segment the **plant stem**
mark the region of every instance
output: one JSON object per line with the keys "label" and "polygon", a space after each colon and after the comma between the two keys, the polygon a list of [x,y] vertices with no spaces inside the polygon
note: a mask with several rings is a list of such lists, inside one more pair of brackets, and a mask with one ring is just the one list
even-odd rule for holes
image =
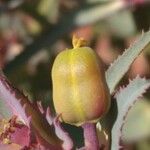
{"label": "plant stem", "polygon": [[98,137],[96,131],[96,124],[94,123],[86,123],[82,125],[82,127],[84,131],[84,138],[85,146],[86,150],[99,150],[100,146],[99,148],[99,142]]}

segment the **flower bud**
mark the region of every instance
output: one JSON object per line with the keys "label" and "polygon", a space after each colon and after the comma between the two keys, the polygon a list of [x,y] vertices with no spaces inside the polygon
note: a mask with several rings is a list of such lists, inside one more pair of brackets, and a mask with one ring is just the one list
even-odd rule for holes
{"label": "flower bud", "polygon": [[110,97],[108,88],[106,82],[104,72],[101,65],[101,62],[95,52],[91,48],[82,46],[86,43],[81,39],[73,38],[73,44],[74,48],[65,50],[58,55],[55,60],[52,69],[53,94],[53,98],[55,109],[57,114],[60,114],[61,120],[67,123],[79,126],[87,122],[97,122],[99,118],[103,116],[107,112],[110,105]]}

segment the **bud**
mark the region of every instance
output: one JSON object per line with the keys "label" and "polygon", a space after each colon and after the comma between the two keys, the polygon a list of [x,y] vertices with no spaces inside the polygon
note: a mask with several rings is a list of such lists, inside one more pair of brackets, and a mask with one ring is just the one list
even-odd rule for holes
{"label": "bud", "polygon": [[61,120],[67,123],[79,126],[87,122],[97,122],[99,118],[103,116],[107,112],[110,105],[110,97],[108,88],[106,83],[105,76],[104,72],[101,65],[101,62],[96,54],[92,49],[88,47],[84,47],[85,43],[84,39],[78,39],[74,37],[73,42],[74,49],[68,49],[60,53],[56,58],[53,65],[52,71],[53,93],[53,97],[56,113],[61,115]]}

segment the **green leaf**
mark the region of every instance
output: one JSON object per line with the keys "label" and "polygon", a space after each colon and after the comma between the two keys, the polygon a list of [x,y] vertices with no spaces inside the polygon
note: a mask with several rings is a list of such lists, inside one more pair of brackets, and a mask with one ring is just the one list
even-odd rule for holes
{"label": "green leaf", "polygon": [[[103,7],[99,4],[98,6],[93,5],[85,4],[80,5],[78,9],[70,11],[70,13],[68,13],[62,17],[61,17],[59,22],[53,27],[46,21],[44,17],[42,17],[36,13],[31,13],[33,11],[27,8],[26,13],[30,13],[36,18],[41,23],[43,23],[43,21],[47,28],[46,33],[45,30],[39,35],[41,36],[36,37],[30,44],[25,47],[23,52],[20,54],[14,59],[7,64],[4,69],[4,72],[8,74],[10,73],[29,60],[30,57],[39,51],[44,48],[46,48],[52,45],[61,37],[67,33],[68,33],[77,26],[85,25],[99,21],[102,19],[104,19],[123,8],[126,6],[124,2],[125,1],[115,1],[115,0],[112,2],[108,2],[108,4],[104,4],[103,8],[100,7]],[[96,11],[97,9],[98,11],[98,12]]]}
{"label": "green leaf", "polygon": [[76,15],[74,19],[74,23],[77,25],[84,25],[88,24],[93,23],[102,19],[104,19],[116,12],[125,7],[125,3],[122,1],[113,1],[109,2],[102,4],[95,5],[94,7],[89,7],[88,9],[88,7],[84,9],[82,9],[76,13]]}
{"label": "green leaf", "polygon": [[137,76],[134,80],[129,83],[126,88],[122,88],[116,95],[117,104],[118,108],[118,115],[116,120],[112,129],[112,139],[111,150],[116,150],[120,149],[120,141],[122,129],[123,124],[124,126],[125,118],[129,110],[133,105],[136,100],[144,93],[146,89],[150,87],[150,80],[147,80],[138,76]]}
{"label": "green leaf", "polygon": [[109,29],[113,34],[114,35],[121,38],[126,38],[131,36],[136,33],[136,27],[133,16],[131,12],[132,11],[126,10],[124,10],[119,13],[117,13],[113,15],[106,20],[106,22],[108,25]]}
{"label": "green leaf", "polygon": [[44,16],[51,22],[55,22],[58,16],[59,1],[60,0],[41,0],[39,4],[38,9],[39,13]]}
{"label": "green leaf", "polygon": [[[98,3],[106,3],[111,1],[109,0],[86,0],[86,3],[91,3],[89,4]],[[113,1],[115,0],[111,0]]]}
{"label": "green leaf", "polygon": [[135,106],[130,109],[129,112],[125,120],[125,123],[122,130],[122,137],[123,141],[127,142],[135,142],[143,139],[149,136],[150,136],[150,103],[144,99],[138,99],[141,101],[136,102]]}
{"label": "green leaf", "polygon": [[150,44],[150,31],[146,33],[141,36],[138,41],[137,41],[130,47],[126,50],[125,51],[121,56],[119,56],[117,60],[116,59],[112,65],[111,63],[111,65],[106,72],[106,80],[111,94],[113,93],[116,86],[121,79],[128,70],[130,66],[138,55],[140,54],[142,50],[146,49]]}

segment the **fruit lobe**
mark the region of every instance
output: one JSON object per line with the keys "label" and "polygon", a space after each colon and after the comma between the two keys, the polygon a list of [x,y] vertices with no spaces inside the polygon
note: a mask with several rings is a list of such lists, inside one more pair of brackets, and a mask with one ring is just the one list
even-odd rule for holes
{"label": "fruit lobe", "polygon": [[55,109],[57,114],[61,114],[61,120],[67,123],[79,126],[87,122],[95,122],[102,116],[106,113],[109,107],[110,103],[109,93],[105,78],[104,72],[102,68],[101,63],[94,51],[88,47],[80,47],[82,42],[75,41],[78,44],[75,44],[73,49],[68,49],[60,53],[56,58],[53,65],[52,71],[53,93],[53,97]]}

